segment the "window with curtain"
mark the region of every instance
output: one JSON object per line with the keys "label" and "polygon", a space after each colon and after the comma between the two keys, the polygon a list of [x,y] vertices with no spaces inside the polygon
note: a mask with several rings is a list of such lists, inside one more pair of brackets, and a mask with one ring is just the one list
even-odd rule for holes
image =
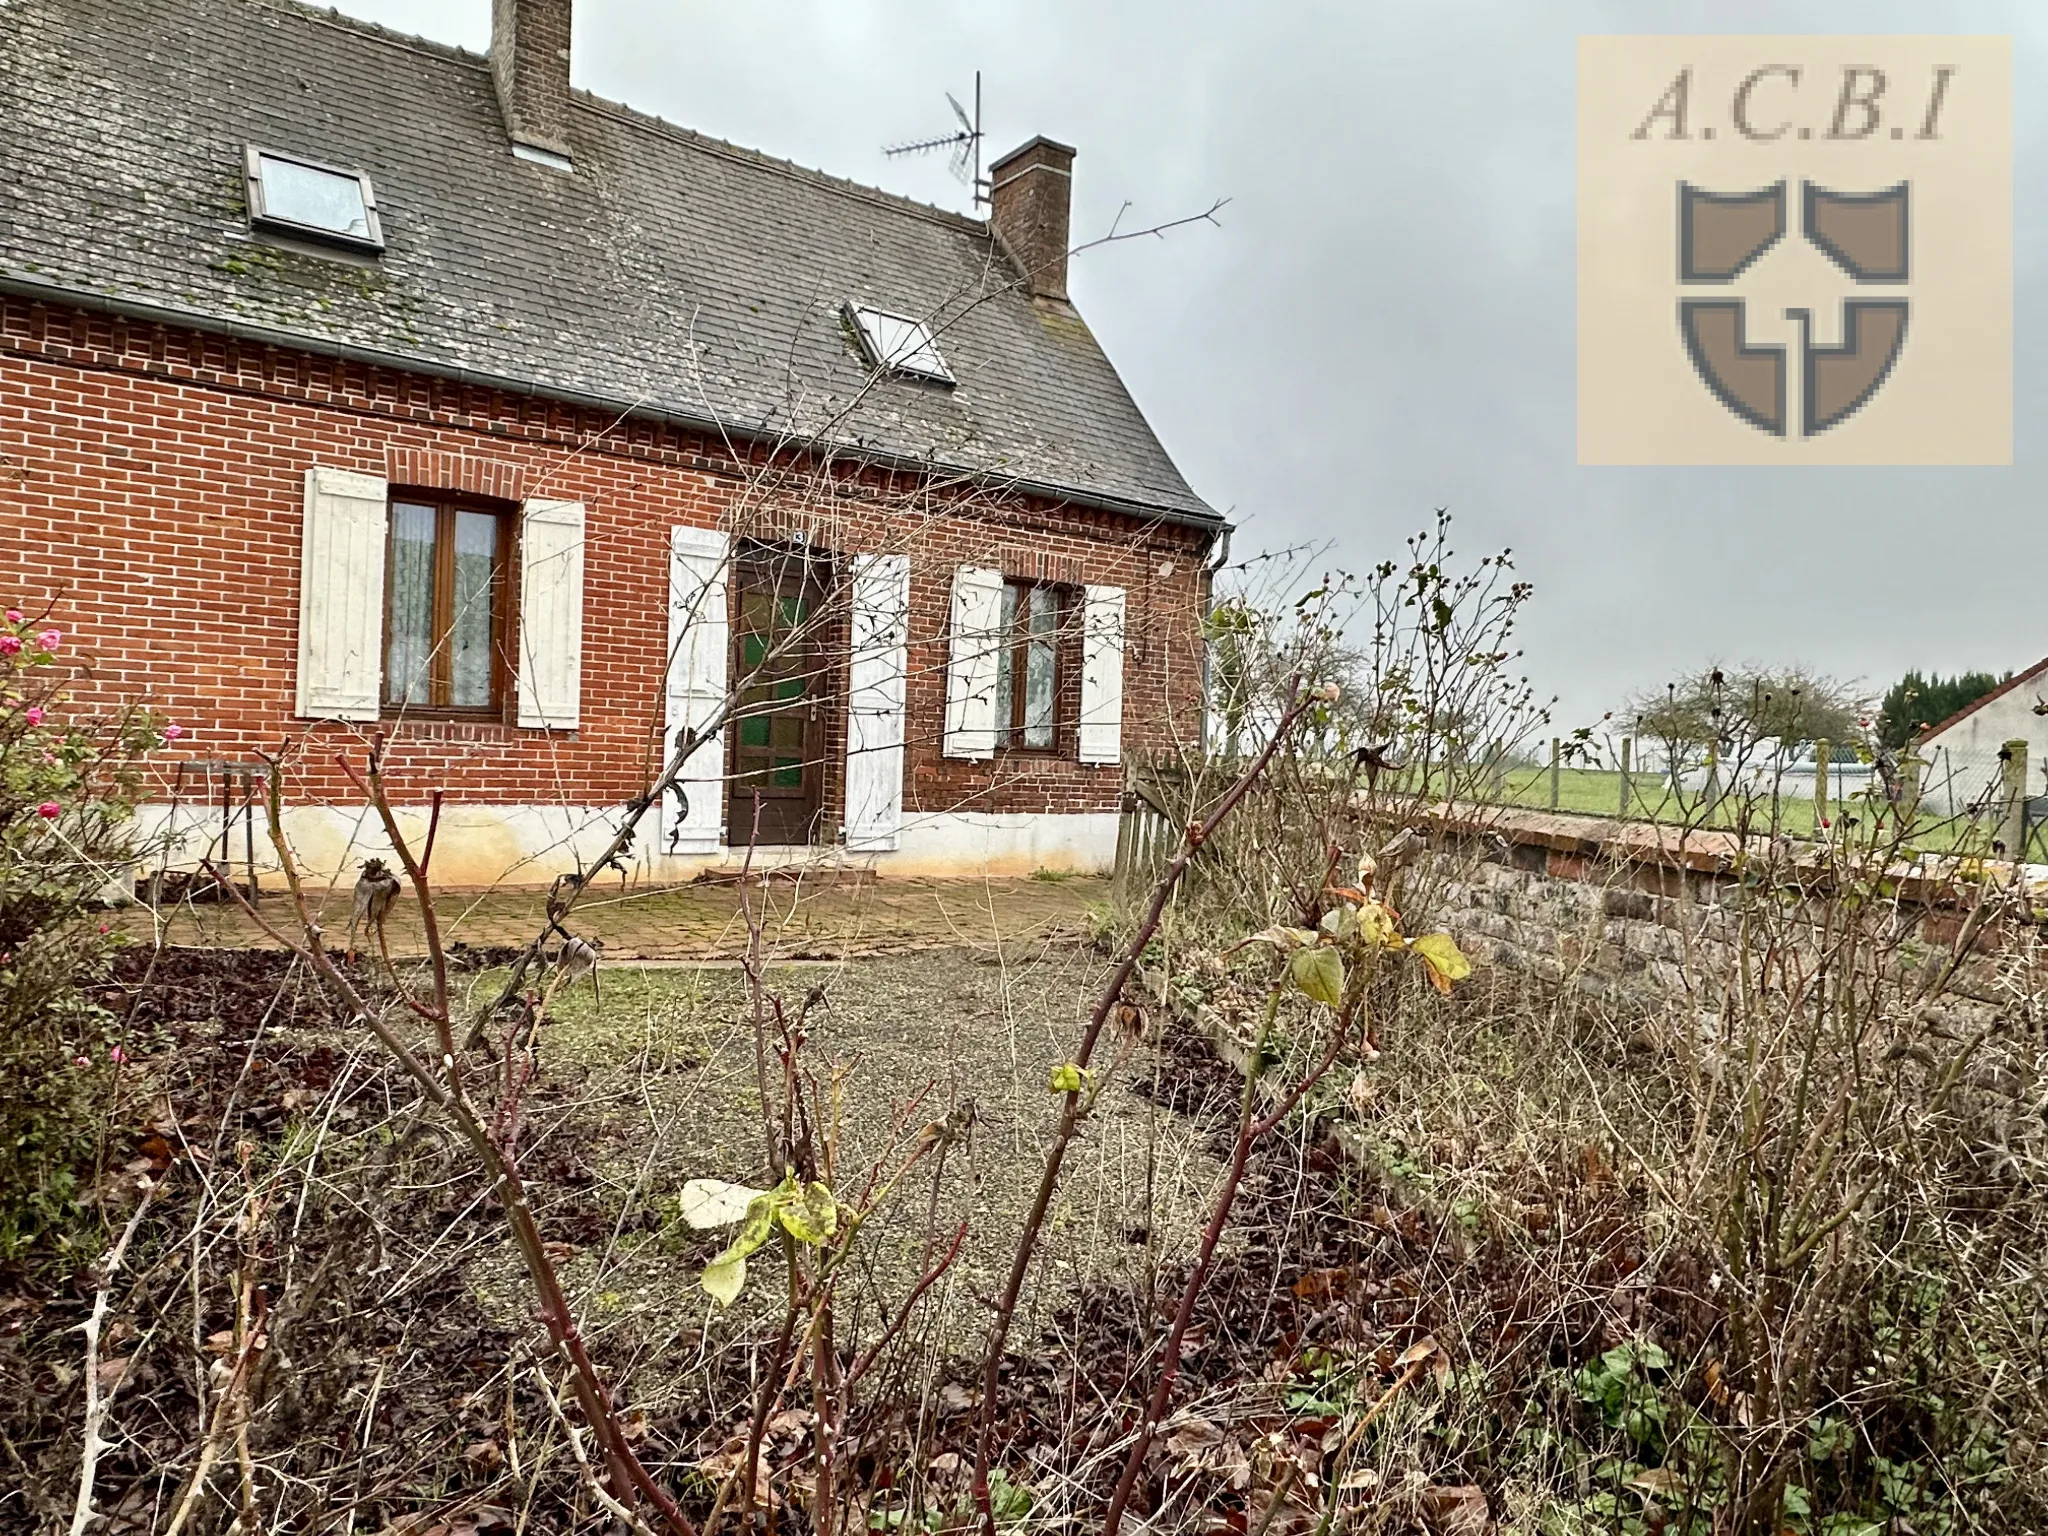
{"label": "window with curtain", "polygon": [[1059,587],[1011,580],[1003,588],[999,623],[1001,640],[997,661],[996,710],[997,745],[1005,748],[1044,751],[1056,749],[1060,632],[1063,604]]}
{"label": "window with curtain", "polygon": [[455,504],[394,498],[390,507],[384,700],[388,710],[420,709],[492,713],[502,709],[507,671],[503,656],[508,610],[506,567],[511,519],[503,513]]}

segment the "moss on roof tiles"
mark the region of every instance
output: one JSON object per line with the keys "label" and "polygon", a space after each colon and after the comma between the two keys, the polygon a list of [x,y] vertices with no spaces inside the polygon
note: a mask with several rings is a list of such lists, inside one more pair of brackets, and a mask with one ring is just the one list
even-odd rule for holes
{"label": "moss on roof tiles", "polygon": [[[1198,515],[1210,513],[1179,473],[1079,317],[1031,303],[977,221],[723,143],[577,91],[568,128],[577,171],[568,177],[510,156],[484,59],[282,0],[15,0],[0,11],[0,163],[13,167],[9,217],[0,221],[0,269],[46,268],[74,287],[511,378],[804,433],[822,430],[866,450]],[[372,268],[268,244],[247,229],[240,184],[242,148],[252,142],[363,170],[375,189],[388,247]],[[867,380],[838,314],[846,299],[933,318],[959,389],[883,380],[839,422]]]}

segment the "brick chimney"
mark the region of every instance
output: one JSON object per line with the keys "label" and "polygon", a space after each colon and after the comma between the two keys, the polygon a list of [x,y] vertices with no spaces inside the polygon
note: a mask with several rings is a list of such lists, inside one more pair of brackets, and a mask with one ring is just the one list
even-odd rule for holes
{"label": "brick chimney", "polygon": [[1024,276],[1032,297],[1066,301],[1072,166],[1076,150],[1042,137],[1035,137],[994,163],[990,170],[991,225],[996,236]]}
{"label": "brick chimney", "polygon": [[515,153],[567,171],[570,152],[566,133],[569,86],[572,0],[493,0],[490,60],[497,97]]}

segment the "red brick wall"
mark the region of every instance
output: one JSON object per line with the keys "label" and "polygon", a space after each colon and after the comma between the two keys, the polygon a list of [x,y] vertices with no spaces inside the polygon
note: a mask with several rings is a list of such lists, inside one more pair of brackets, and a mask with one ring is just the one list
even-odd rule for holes
{"label": "red brick wall", "polygon": [[[293,737],[311,746],[294,774],[294,799],[348,798],[331,755],[369,729],[293,719],[304,471],[314,462],[507,500],[546,494],[588,505],[581,729],[553,734],[492,723],[405,722],[390,757],[398,797],[418,801],[431,785],[469,802],[590,804],[626,800],[644,785],[660,728],[669,527],[719,524],[766,500],[807,502],[803,524],[845,552],[909,545],[913,572],[906,809],[1105,811],[1117,803],[1119,773],[1074,762],[1075,667],[1069,666],[1059,756],[1002,755],[994,764],[949,762],[939,756],[951,569],[972,562],[1050,580],[1126,587],[1125,750],[1199,735],[1201,537],[1191,531],[1024,498],[926,485],[870,472],[796,473],[767,498],[771,474],[682,429],[210,335],[8,300],[0,301],[0,586],[9,602],[52,609],[92,668],[80,694],[88,706],[142,698],[186,726],[192,756],[244,759]],[[841,801],[837,767],[826,773],[828,819]],[[827,742],[835,761],[844,737],[835,708]]]}

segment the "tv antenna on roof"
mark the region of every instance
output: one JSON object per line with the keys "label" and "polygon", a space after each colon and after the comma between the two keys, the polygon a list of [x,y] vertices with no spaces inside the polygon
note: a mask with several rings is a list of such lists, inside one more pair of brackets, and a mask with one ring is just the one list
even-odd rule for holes
{"label": "tv antenna on roof", "polygon": [[884,146],[883,153],[890,158],[922,154],[945,148],[951,148],[950,170],[956,178],[971,188],[975,204],[982,205],[989,201],[987,184],[981,173],[981,149],[983,134],[981,123],[981,72],[975,71],[974,108],[971,118],[961,103],[948,92],[946,98],[959,124],[958,129],[945,135]]}

